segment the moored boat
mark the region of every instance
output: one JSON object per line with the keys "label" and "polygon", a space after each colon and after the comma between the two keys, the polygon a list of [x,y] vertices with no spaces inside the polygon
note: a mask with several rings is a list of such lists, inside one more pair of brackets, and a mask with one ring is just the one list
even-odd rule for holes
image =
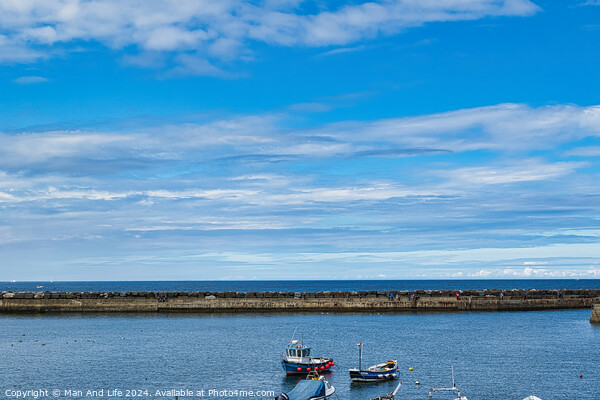
{"label": "moored boat", "polygon": [[298,341],[292,339],[286,348],[282,356],[281,361],[282,367],[287,375],[302,374],[307,374],[311,372],[325,373],[330,371],[331,367],[335,365],[335,364],[332,358],[317,357],[310,357],[311,348]]}
{"label": "moored boat", "polygon": [[399,382],[399,383],[394,390],[394,391],[384,395],[376,397],[377,398],[372,398],[369,400],[395,400],[395,397],[398,391],[402,385],[402,382]]}
{"label": "moored boat", "polygon": [[276,400],[315,400],[326,399],[335,393],[335,387],[318,375],[318,372],[313,371],[306,377],[308,378],[301,380],[289,393],[282,393],[274,399]]}
{"label": "moored boat", "polygon": [[350,369],[349,374],[352,381],[363,382],[373,382],[396,378],[399,375],[398,364],[397,360],[392,360],[371,366],[365,369],[362,369],[362,348],[363,344],[359,343],[359,369]]}
{"label": "moored boat", "polygon": [[453,400],[468,400],[466,396],[462,396],[460,391],[456,386],[454,379],[454,372],[452,367],[452,383],[453,383],[451,388],[431,388],[429,392],[429,400],[433,400],[433,393],[438,391],[453,392],[455,393],[457,397]]}
{"label": "moored boat", "polygon": [[448,391],[455,392],[457,396],[458,397],[454,400],[468,400],[466,396],[462,396],[459,389],[455,387],[451,387],[453,388],[431,388],[429,394],[429,400],[433,400],[433,393],[437,391]]}

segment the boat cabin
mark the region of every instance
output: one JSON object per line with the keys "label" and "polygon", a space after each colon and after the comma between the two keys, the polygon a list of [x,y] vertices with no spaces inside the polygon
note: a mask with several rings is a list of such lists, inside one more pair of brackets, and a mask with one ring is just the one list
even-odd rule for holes
{"label": "boat cabin", "polygon": [[296,340],[292,340],[287,347],[285,351],[286,358],[301,359],[310,357],[310,347],[305,346],[301,344]]}

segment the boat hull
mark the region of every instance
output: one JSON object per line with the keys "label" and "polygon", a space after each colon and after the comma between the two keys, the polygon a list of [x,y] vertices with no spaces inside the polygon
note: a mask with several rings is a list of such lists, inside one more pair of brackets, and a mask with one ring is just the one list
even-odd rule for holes
{"label": "boat hull", "polygon": [[396,361],[392,366],[388,368],[385,364],[380,364],[369,368],[365,370],[351,369],[349,371],[350,377],[352,381],[361,382],[373,382],[391,379],[393,379],[399,376],[399,371]]}
{"label": "boat hull", "polygon": [[[291,362],[286,360],[282,360],[281,364],[283,369],[287,375],[305,375],[312,371],[316,371],[320,373],[320,374],[330,372],[332,366],[333,360],[332,358],[321,358],[319,359],[311,359],[311,363],[299,363]],[[297,369],[300,368],[300,371]]]}

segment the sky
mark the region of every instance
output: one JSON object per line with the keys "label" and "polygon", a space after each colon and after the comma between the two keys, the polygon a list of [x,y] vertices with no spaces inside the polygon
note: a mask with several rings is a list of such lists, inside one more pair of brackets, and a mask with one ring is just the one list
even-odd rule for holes
{"label": "sky", "polygon": [[0,280],[138,280],[600,278],[600,0],[385,0],[377,1],[227,0],[0,0]]}

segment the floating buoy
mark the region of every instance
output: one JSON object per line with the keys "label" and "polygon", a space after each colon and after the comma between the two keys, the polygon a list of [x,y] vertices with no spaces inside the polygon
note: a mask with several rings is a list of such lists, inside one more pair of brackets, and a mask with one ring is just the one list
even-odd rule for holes
{"label": "floating buoy", "polygon": [[307,371],[311,371],[311,368],[309,367],[308,366]]}
{"label": "floating buoy", "polygon": [[321,366],[320,369],[323,370],[326,368],[323,366]]}
{"label": "floating buoy", "polygon": [[413,371],[413,368],[411,367],[409,367],[409,371]]}
{"label": "floating buoy", "polygon": [[579,377],[581,380],[583,378],[582,374],[580,374]]}
{"label": "floating buoy", "polygon": [[333,362],[331,362],[331,365],[334,366],[336,364]]}
{"label": "floating buoy", "polygon": [[299,372],[303,369],[300,367],[298,367],[297,370]]}

